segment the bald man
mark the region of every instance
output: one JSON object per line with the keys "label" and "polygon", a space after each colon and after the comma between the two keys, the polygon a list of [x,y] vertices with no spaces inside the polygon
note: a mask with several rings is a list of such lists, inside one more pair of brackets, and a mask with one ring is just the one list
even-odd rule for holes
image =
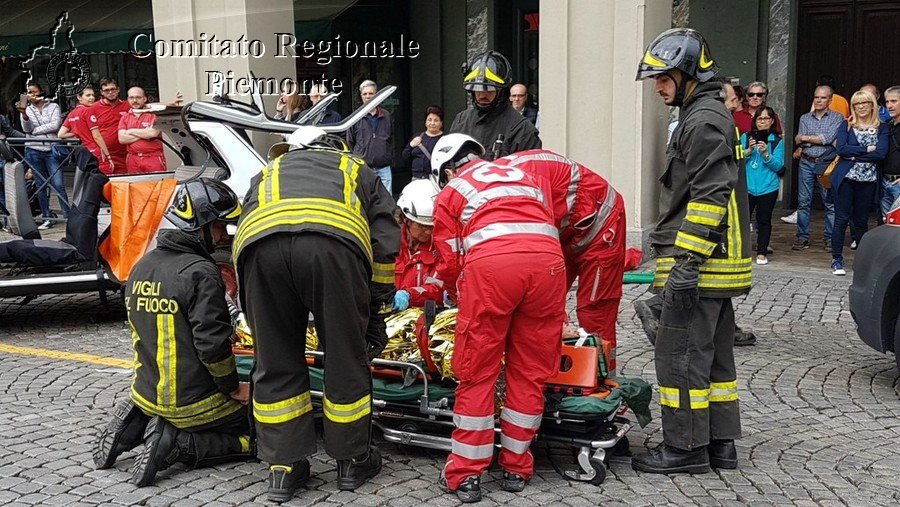
{"label": "bald man", "polygon": [[127,99],[132,110],[121,117],[118,127],[118,139],[120,144],[126,146],[127,155],[126,162],[126,172],[130,174],[167,171],[166,162],[161,139],[162,132],[154,128],[157,119],[155,114],[142,110],[146,108],[147,99],[145,91],[140,87],[135,86],[128,90]]}
{"label": "bald man", "polygon": [[528,97],[527,87],[523,84],[515,84],[510,89],[510,101],[515,111],[521,114],[533,124],[539,131],[539,126],[540,116],[537,108],[527,105]]}

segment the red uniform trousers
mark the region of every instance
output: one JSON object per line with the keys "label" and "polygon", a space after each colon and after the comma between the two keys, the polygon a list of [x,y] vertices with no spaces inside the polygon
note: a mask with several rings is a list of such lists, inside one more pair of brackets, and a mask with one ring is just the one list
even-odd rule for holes
{"label": "red uniform trousers", "polygon": [[[157,172],[162,172],[167,170],[165,155],[161,152],[155,153],[150,153],[136,154],[128,153],[125,165],[123,169],[129,174],[135,174]],[[117,164],[116,169],[116,173],[120,172]]]}
{"label": "red uniform trousers", "polygon": [[571,244],[564,246],[563,251],[566,258],[567,274],[567,287],[571,287],[576,277],[579,281],[577,289],[577,318],[580,326],[601,339],[610,376],[616,371],[616,321],[621,298],[625,262],[626,230],[626,219],[623,201],[619,199],[606,222],[607,226],[597,236],[593,241],[582,250],[575,252]]}
{"label": "red uniform trousers", "polygon": [[505,404],[501,415],[501,448],[499,463],[506,470],[528,479],[533,475],[533,459],[529,447],[543,416],[545,381],[558,370],[561,344],[560,333],[565,314],[565,296],[564,261],[560,256],[549,253],[523,253],[492,254],[466,263],[458,280],[459,308],[452,366],[459,381],[454,408],[455,429],[452,435],[452,451],[443,470],[448,486],[455,490],[466,477],[480,474],[490,466],[494,448],[494,391],[504,356],[507,382]]}

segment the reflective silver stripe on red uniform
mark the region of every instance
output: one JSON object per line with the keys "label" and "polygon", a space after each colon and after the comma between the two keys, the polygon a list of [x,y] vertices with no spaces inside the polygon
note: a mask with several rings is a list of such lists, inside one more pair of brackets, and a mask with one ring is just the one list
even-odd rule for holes
{"label": "reflective silver stripe on red uniform", "polygon": [[451,445],[451,451],[452,453],[465,458],[475,460],[489,459],[493,457],[493,444],[473,445],[463,443],[456,440],[452,440]]}
{"label": "reflective silver stripe on red uniform", "polygon": [[453,420],[454,424],[458,429],[465,430],[478,431],[492,429],[494,428],[494,416],[469,416],[457,414],[453,414]]}
{"label": "reflective silver stripe on red uniform", "polygon": [[609,185],[606,197],[605,197],[594,217],[593,223],[583,238],[575,243],[572,247],[573,251],[578,252],[585,249],[597,236],[600,232],[606,228],[606,222],[610,216],[615,206],[619,194]]}
{"label": "reflective silver stripe on red uniform", "polygon": [[445,283],[441,280],[437,278],[429,276],[425,276],[424,283],[438,286],[439,288],[443,288]]}
{"label": "reflective silver stripe on red uniform", "polygon": [[465,225],[479,208],[494,199],[505,197],[522,197],[531,198],[546,204],[543,194],[538,188],[527,186],[510,185],[496,187],[477,192],[474,198],[469,200],[461,214],[461,223]]}
{"label": "reflective silver stripe on red uniform", "polygon": [[579,183],[581,178],[581,172],[578,164],[570,159],[559,155],[547,153],[541,153],[539,154],[532,154],[514,158],[505,164],[514,167],[525,162],[536,161],[550,161],[568,164],[570,167],[570,179],[567,191],[566,200],[567,209],[566,214],[560,221],[560,228],[562,229],[568,226],[575,202]]}
{"label": "reflective silver stripe on red uniform", "polygon": [[539,414],[531,415],[522,413],[504,406],[501,413],[500,419],[524,429],[539,429],[543,414]]}
{"label": "reflective silver stripe on red uniform", "polygon": [[466,237],[463,242],[463,247],[464,251],[470,250],[475,246],[485,241],[512,234],[528,234],[543,235],[558,239],[559,235],[557,230],[554,226],[550,224],[534,222],[535,223],[494,223],[486,226],[473,232]]}
{"label": "reflective silver stripe on red uniform", "polygon": [[530,440],[526,441],[515,439],[504,434],[501,434],[501,446],[505,449],[517,454],[525,454],[529,449],[531,442]]}

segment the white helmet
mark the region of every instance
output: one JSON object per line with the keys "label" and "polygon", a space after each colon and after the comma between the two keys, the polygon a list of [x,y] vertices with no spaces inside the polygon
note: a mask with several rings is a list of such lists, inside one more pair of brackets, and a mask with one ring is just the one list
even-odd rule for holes
{"label": "white helmet", "polygon": [[286,153],[289,150],[305,148],[310,146],[314,141],[322,136],[327,134],[322,128],[314,126],[305,126],[300,126],[292,133],[286,137],[286,141],[275,144],[269,149],[268,156],[268,160],[271,161]]}
{"label": "white helmet", "polygon": [[432,176],[432,182],[442,188],[441,181],[443,177],[442,170],[445,165],[454,161],[458,162],[460,158],[467,154],[472,154],[475,158],[483,156],[485,151],[483,146],[470,136],[459,133],[453,133],[442,136],[437,142],[432,152],[431,160]]}
{"label": "white helmet", "polygon": [[404,187],[397,202],[398,206],[403,214],[409,219],[422,225],[429,226],[434,226],[433,216],[434,200],[439,191],[431,181],[422,179],[413,181]]}

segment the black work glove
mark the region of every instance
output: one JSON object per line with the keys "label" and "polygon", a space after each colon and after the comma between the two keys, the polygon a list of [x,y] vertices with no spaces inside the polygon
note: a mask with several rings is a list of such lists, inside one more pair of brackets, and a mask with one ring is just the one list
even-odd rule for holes
{"label": "black work glove", "polygon": [[370,307],[370,313],[367,327],[365,335],[367,346],[367,354],[370,361],[379,356],[387,344],[388,338],[386,332],[386,327],[385,318],[391,311],[392,307],[390,303],[381,304],[373,302]]}
{"label": "black work glove", "polygon": [[669,275],[663,291],[663,296],[664,306],[668,309],[678,311],[688,310],[697,304],[699,300],[699,291],[698,287],[700,270],[698,264],[689,262],[677,261]]}

